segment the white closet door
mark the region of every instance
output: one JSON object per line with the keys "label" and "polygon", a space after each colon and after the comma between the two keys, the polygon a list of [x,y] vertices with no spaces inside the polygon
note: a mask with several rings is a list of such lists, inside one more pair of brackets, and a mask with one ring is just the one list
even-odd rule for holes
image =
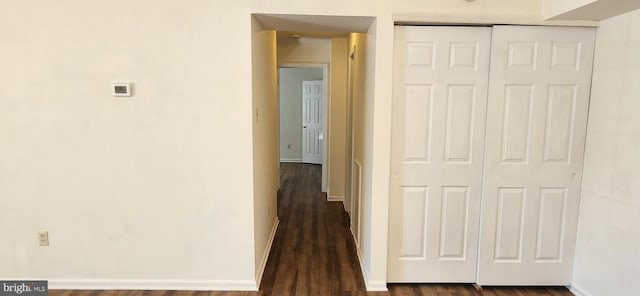
{"label": "white closet door", "polygon": [[498,26],[493,29],[486,144],[478,282],[482,285],[566,285],[571,283],[588,105],[595,33],[593,28]]}
{"label": "white closet door", "polygon": [[491,29],[484,27],[395,27],[395,51],[392,148],[388,278],[388,282],[475,282],[476,278],[481,186]]}

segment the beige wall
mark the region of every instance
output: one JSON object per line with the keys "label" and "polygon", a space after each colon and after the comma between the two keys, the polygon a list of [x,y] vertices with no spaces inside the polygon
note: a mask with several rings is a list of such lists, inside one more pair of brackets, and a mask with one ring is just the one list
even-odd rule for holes
{"label": "beige wall", "polygon": [[280,129],[279,141],[280,161],[302,161],[302,82],[306,80],[323,80],[323,68],[281,68],[278,70],[279,76],[279,86],[278,90],[279,106],[279,131]]}
{"label": "beige wall", "polygon": [[[353,159],[350,160],[352,165],[352,170],[348,173],[346,182],[354,181],[351,185],[351,189],[354,201],[354,207],[358,207],[358,200],[361,204],[359,209],[351,209],[352,214],[359,213],[359,217],[355,217],[362,223],[356,223],[360,229],[354,232],[360,233],[360,242],[358,246],[358,250],[362,260],[369,257],[370,253],[369,246],[365,243],[361,243],[366,239],[363,239],[363,223],[363,214],[365,199],[363,192],[360,192],[360,196],[355,196],[358,192],[357,187],[357,180],[354,180],[357,175],[357,167],[355,162],[361,163],[363,173],[370,163],[366,161],[366,150],[371,148],[366,147],[367,125],[366,119],[368,106],[372,106],[372,99],[366,97],[366,78],[368,75],[366,71],[367,54],[366,50],[367,46],[367,35],[360,33],[352,33],[349,37],[349,43],[350,53],[355,52],[354,57],[350,62],[353,63],[350,74],[351,76],[350,81],[353,118],[352,132],[350,140],[352,141]],[[366,260],[363,267],[366,270],[369,266]],[[364,227],[370,227],[370,225],[365,225]],[[350,157],[347,157],[348,162]]]}
{"label": "beige wall", "polygon": [[[390,130],[385,130],[378,125],[390,125],[390,99],[385,103],[380,102],[378,97],[384,93],[378,88],[383,87],[379,81],[378,70],[379,65],[376,57],[382,47],[378,42],[379,34],[384,34],[386,30],[380,30],[375,22],[365,35],[361,35],[356,39],[357,53],[360,57],[356,64],[357,72],[363,84],[362,89],[363,105],[353,109],[360,110],[361,124],[360,130],[361,136],[357,137],[363,145],[355,149],[356,158],[362,165],[361,231],[360,239],[365,272],[369,280],[368,287],[372,289],[386,286],[386,261],[379,260],[378,258],[387,256],[387,244],[375,243],[383,240],[387,242],[388,214],[388,193],[390,142]],[[376,131],[384,131],[385,137],[376,136]],[[380,192],[387,192],[383,195],[379,195]],[[391,74],[391,69],[386,73]],[[391,81],[391,76],[387,78]]]}
{"label": "beige wall", "polygon": [[278,44],[278,64],[291,63],[316,63],[329,64],[331,60],[331,43],[330,39],[322,38],[313,38],[303,37],[299,39],[283,39],[281,38]]}
{"label": "beige wall", "polygon": [[351,1],[333,0],[317,1],[271,0],[250,0],[253,13],[289,14],[336,15],[367,15],[379,17],[389,17],[393,14],[432,15],[436,14],[453,17],[460,16],[493,16],[497,17],[508,16],[532,17],[540,19],[542,9],[542,0],[486,0],[473,2],[444,0],[398,0],[394,1],[380,0],[355,0]]}
{"label": "beige wall", "polygon": [[640,203],[640,155],[638,151],[640,144],[640,82],[640,11],[635,11],[603,21],[597,33],[596,49],[583,177],[581,203],[574,275],[574,287],[588,295],[638,295],[635,284],[640,276]]}
{"label": "beige wall", "polygon": [[330,134],[329,179],[328,198],[331,200],[344,200],[345,196],[345,167],[346,113],[347,95],[348,38],[331,38],[330,91],[331,91],[330,118]]}
{"label": "beige wall", "polygon": [[278,126],[277,68],[276,45],[276,33],[272,31],[264,31],[254,18],[252,21],[252,98],[254,115],[253,122],[253,164],[254,216],[255,280],[259,284],[266,264],[272,240],[275,234],[277,219],[277,208],[276,204],[278,187],[278,173],[279,164],[277,148]]}
{"label": "beige wall", "polygon": [[[0,278],[39,278],[51,280],[51,286],[158,288],[198,287],[211,289],[255,288],[254,209],[252,129],[251,48],[249,9],[238,5],[236,1],[197,1],[186,4],[176,1],[40,1],[0,1],[0,65],[0,164]],[[135,83],[133,98],[115,98],[111,96],[111,83],[116,79]],[[37,232],[49,230],[50,247],[38,247]],[[227,30],[230,23],[236,30]]]}

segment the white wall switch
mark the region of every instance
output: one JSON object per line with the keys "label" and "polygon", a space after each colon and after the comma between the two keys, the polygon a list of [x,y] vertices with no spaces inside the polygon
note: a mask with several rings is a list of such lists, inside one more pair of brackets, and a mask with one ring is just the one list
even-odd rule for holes
{"label": "white wall switch", "polygon": [[49,246],[49,244],[48,231],[41,231],[43,232],[39,232],[38,236],[39,240],[39,245],[42,246]]}

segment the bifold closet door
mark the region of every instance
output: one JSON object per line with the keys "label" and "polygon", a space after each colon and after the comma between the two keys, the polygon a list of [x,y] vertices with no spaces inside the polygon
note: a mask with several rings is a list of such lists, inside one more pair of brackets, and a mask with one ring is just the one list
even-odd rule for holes
{"label": "bifold closet door", "polygon": [[488,27],[400,27],[395,28],[395,45],[392,147],[388,282],[475,282],[476,278],[483,153],[491,31]]}
{"label": "bifold closet door", "polygon": [[478,281],[482,285],[566,285],[571,283],[587,116],[594,46],[595,30],[591,28],[521,26],[496,26],[493,30],[485,157]]}

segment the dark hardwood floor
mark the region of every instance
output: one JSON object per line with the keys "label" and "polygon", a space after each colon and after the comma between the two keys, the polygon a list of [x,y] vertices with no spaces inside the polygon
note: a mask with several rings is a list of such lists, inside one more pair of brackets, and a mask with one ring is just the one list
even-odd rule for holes
{"label": "dark hardwood floor", "polygon": [[281,188],[278,198],[278,212],[280,224],[265,271],[260,289],[269,295],[349,295],[366,290],[357,258],[354,242],[350,233],[348,216],[339,202],[326,202],[326,194],[321,192],[321,169],[319,165],[288,163],[283,163],[281,167]]}
{"label": "dark hardwood floor", "polygon": [[281,189],[278,196],[278,212],[280,223],[265,270],[259,292],[231,292],[159,291],[106,291],[54,290],[50,291],[50,296],[119,296],[130,295],[153,296],[280,296],[292,295],[305,296],[309,295],[380,296],[453,296],[482,295],[493,296],[561,296],[572,295],[566,288],[535,288],[491,287],[478,291],[470,285],[389,285],[389,292],[366,292],[353,239],[350,233],[348,216],[339,202],[326,202],[326,194],[321,192],[321,169],[319,165],[288,163],[282,163],[281,168]]}

